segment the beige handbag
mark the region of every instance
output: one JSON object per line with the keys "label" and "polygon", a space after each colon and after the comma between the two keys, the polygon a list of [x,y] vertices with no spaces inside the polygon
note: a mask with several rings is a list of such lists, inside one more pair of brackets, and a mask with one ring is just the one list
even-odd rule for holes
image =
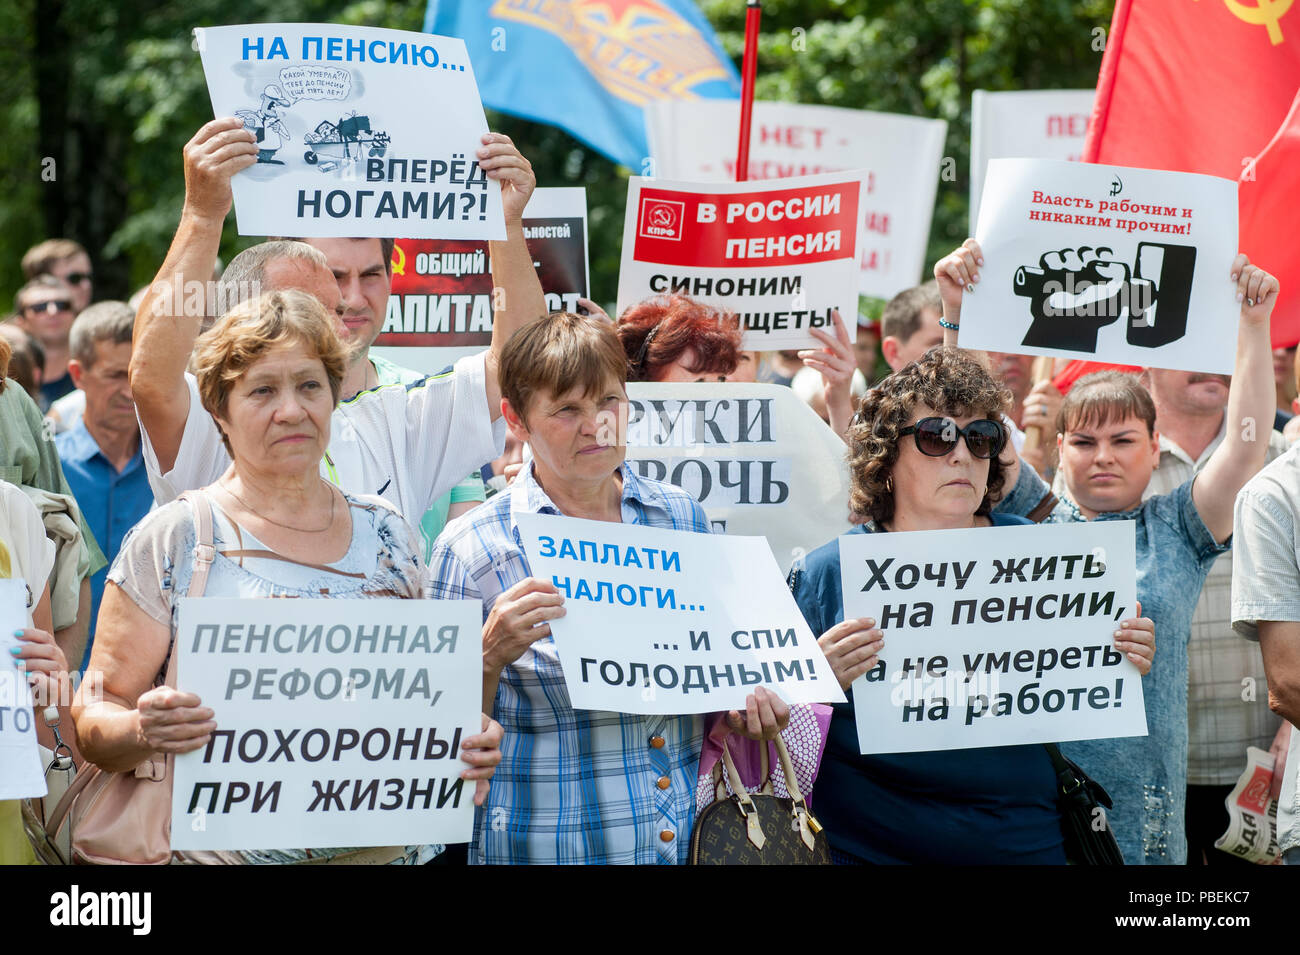
{"label": "beige handbag", "polygon": [[[116,865],[121,864],[167,865],[172,859],[170,843],[173,755],[156,753],[128,772],[108,772],[92,765],[83,765],[43,824],[43,843],[56,847],[71,844],[66,860],[74,864]],[[215,552],[211,509],[205,492],[200,489],[180,495],[194,509],[196,530],[193,573],[186,595],[192,597],[202,597]],[[178,648],[173,644],[163,680],[158,685],[176,686]]]}

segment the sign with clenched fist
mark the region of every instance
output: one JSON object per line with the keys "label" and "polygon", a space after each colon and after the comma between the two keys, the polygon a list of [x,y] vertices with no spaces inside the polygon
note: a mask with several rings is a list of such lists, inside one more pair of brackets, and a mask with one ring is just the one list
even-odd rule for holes
{"label": "sign with clenched fist", "polygon": [[967,290],[961,309],[961,345],[1001,352],[1080,358],[1133,365],[1218,373],[1231,373],[1240,311],[1230,270],[1237,248],[1237,199],[1235,182],[1208,176],[1047,160],[1005,159],[990,161],[976,234],[984,258],[979,285]]}

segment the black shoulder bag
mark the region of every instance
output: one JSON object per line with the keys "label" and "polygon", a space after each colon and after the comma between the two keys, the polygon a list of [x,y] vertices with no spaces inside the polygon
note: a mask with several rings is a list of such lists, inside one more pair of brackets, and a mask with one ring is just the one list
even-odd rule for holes
{"label": "black shoulder bag", "polygon": [[1063,755],[1056,744],[1043,744],[1052,762],[1057,780],[1057,803],[1067,858],[1072,865],[1124,865],[1124,860],[1105,813],[1114,804],[1103,787],[1087,775],[1081,768]]}

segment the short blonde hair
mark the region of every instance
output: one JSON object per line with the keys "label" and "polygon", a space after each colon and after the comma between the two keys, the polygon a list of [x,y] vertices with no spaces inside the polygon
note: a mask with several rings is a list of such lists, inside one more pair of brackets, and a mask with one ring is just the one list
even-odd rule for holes
{"label": "short blonde hair", "polygon": [[[233,308],[197,341],[192,359],[202,406],[215,417],[224,415],[230,392],[251,366],[271,349],[283,343],[302,343],[324,366],[334,402],[338,402],[351,351],[337,333],[334,321],[315,297],[300,290],[288,289],[264,293]],[[223,431],[223,442],[230,453],[230,444]]]}

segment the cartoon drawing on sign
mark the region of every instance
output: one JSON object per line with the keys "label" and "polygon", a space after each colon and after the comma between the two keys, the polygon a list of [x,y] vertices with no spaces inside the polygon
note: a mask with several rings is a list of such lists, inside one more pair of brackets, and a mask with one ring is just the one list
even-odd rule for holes
{"label": "cartoon drawing on sign", "polygon": [[[237,116],[256,134],[259,150],[256,178],[265,180],[282,175],[292,154],[283,154],[282,146],[300,132],[305,147],[301,161],[325,174],[333,174],[347,178],[355,176],[366,157],[377,158],[388,152],[392,137],[388,132],[378,128],[371,112],[343,111],[340,106],[350,100],[364,99],[365,87],[360,71],[338,67],[325,67],[305,64],[279,68],[275,73],[255,72],[247,75],[244,88],[250,96],[261,89],[258,107],[235,111]],[[313,112],[304,106],[309,101],[323,101],[327,112]],[[292,107],[293,113],[282,112]]]}
{"label": "cartoon drawing on sign", "polygon": [[[304,156],[307,163],[314,165],[318,163],[325,147],[342,147],[341,162],[350,163],[360,159],[367,148],[370,156],[383,156],[391,140],[390,134],[382,131],[372,131],[370,117],[357,115],[355,111],[350,115],[339,119],[337,123],[322,121],[313,132],[307,134],[305,140],[309,147]],[[322,171],[328,171],[327,165],[322,165]]]}
{"label": "cartoon drawing on sign", "polygon": [[1184,337],[1196,255],[1195,247],[1139,242],[1133,267],[1115,258],[1112,249],[1084,247],[1044,252],[1037,266],[1020,266],[1013,277],[1013,293],[1028,299],[1032,322],[1021,344],[1029,346],[1096,353],[1099,330],[1125,318],[1129,345],[1155,349]]}
{"label": "cartoon drawing on sign", "polygon": [[237,111],[236,116],[243,121],[245,127],[254,132],[259,149],[257,163],[284,165],[283,161],[272,158],[282,145],[283,141],[291,138],[289,132],[277,111],[277,107],[292,107],[292,101],[285,97],[279,86],[272,84],[266,87],[261,96],[259,107],[255,109]]}

